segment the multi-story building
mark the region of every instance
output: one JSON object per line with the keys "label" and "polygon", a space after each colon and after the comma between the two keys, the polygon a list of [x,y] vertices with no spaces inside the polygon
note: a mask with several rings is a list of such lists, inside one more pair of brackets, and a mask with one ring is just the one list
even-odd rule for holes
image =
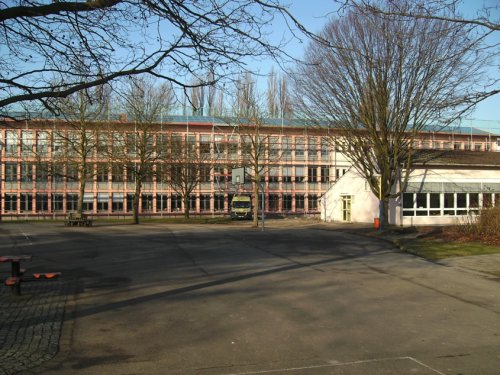
{"label": "multi-story building", "polygon": [[[65,155],[70,151],[65,144],[75,131],[66,122],[55,119],[42,119],[21,122],[9,120],[0,121],[1,169],[2,180],[0,188],[1,214],[3,218],[63,216],[76,209],[79,190],[78,177],[69,162],[65,164]],[[274,162],[267,168],[261,184],[265,194],[265,213],[285,215],[291,214],[312,215],[319,214],[319,199],[335,181],[348,171],[350,164],[342,154],[335,149],[335,130],[322,129],[299,121],[268,120],[261,131],[266,137],[268,155],[274,154]],[[233,194],[251,193],[251,183],[232,184],[231,169],[246,165],[242,137],[235,126],[207,117],[171,116],[156,124],[151,134],[151,143],[156,145],[165,134],[175,134],[187,139],[205,156],[199,182],[189,198],[190,213],[216,215],[227,214]],[[88,157],[94,172],[84,192],[84,211],[95,216],[131,215],[135,182],[132,175],[127,173],[128,166],[106,158],[103,150],[110,145],[98,145]],[[414,145],[419,148],[459,149],[478,151],[500,151],[499,140],[493,134],[473,128],[462,128],[451,131],[423,132]],[[154,175],[143,181],[140,202],[140,214],[155,216],[179,214],[183,211],[181,196],[168,184]],[[122,118],[113,122],[115,131],[118,127],[125,136],[135,134],[137,125]],[[109,127],[103,122],[88,124],[87,132],[99,139]]]}

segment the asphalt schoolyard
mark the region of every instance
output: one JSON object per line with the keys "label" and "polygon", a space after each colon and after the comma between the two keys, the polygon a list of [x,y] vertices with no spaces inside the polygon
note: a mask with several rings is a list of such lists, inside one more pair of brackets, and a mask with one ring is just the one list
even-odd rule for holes
{"label": "asphalt schoolyard", "polygon": [[[264,232],[243,222],[232,225],[100,224],[90,228],[66,228],[61,223],[1,224],[1,253],[34,255],[28,268],[43,271],[63,271],[63,278],[57,281],[23,284],[21,297],[13,297],[5,286],[1,291],[0,352],[0,373],[53,374],[379,374],[498,374],[500,367],[500,283],[495,278],[440,265],[400,252],[388,242],[350,234],[326,224],[270,221]],[[0,271],[4,277],[9,271],[4,266]]]}

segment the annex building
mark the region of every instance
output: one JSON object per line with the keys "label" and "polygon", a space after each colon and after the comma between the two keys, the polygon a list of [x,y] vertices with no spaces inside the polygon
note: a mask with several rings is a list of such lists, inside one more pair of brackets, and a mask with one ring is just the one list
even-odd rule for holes
{"label": "annex building", "polygon": [[[358,217],[356,202],[362,199],[355,190],[355,185],[348,182],[354,172],[349,162],[334,146],[335,131],[317,128],[299,121],[275,119],[267,121],[261,131],[267,142],[267,154],[276,156],[262,178],[261,184],[264,191],[266,214],[287,215],[321,215],[326,220],[373,222],[373,212]],[[61,217],[75,210],[79,192],[78,176],[65,161],[71,152],[67,142],[76,136],[75,129],[64,121],[56,119],[35,119],[27,121],[6,120],[0,121],[0,170],[2,178],[0,187],[1,215],[3,219]],[[232,184],[231,173],[233,168],[244,166],[247,161],[244,146],[245,140],[233,125],[210,117],[182,116],[168,116],[158,121],[151,133],[151,145],[158,144],[164,136],[173,134],[185,138],[201,153],[205,155],[199,181],[189,197],[189,209],[192,215],[224,215],[229,213],[229,206],[234,194],[251,194],[251,183]],[[131,215],[135,182],[132,174],[127,172],[137,161],[132,158],[125,163],[107,158],[104,150],[111,146],[101,143],[87,156],[93,170],[92,177],[84,191],[84,212],[94,216],[120,216]],[[414,146],[421,149],[468,153],[474,155],[500,154],[499,140],[496,135],[473,128],[465,128],[423,132]],[[425,216],[448,216],[443,210],[449,196],[439,195],[440,213],[436,215],[434,190],[429,191],[432,182],[441,182],[441,194],[453,193],[454,215],[461,214],[462,197],[458,191],[448,191],[447,183],[456,177],[430,179],[426,177],[423,190],[416,188],[419,181],[417,175],[410,185],[413,202],[410,208],[410,197],[403,194],[403,201],[395,204],[402,209],[395,214],[404,223],[421,220]],[[183,203],[180,194],[168,184],[152,175],[141,184],[140,213],[147,216],[180,215],[183,211]],[[135,137],[138,130],[135,123],[122,117],[110,120],[125,138]],[[97,139],[110,139],[103,136],[107,128],[102,121],[88,124],[88,134]],[[485,180],[488,170],[469,183],[496,183],[500,180]],[[426,194],[427,215],[423,215],[422,196],[418,194]],[[351,213],[347,215],[344,204],[351,195]],[[466,200],[470,207],[475,198],[469,190]],[[478,206],[484,205],[488,198],[480,196]],[[482,170],[481,156],[476,170]],[[497,185],[488,185],[496,191],[500,193]],[[499,198],[495,195],[491,202],[500,202]],[[321,197],[327,204],[320,207]],[[498,158],[492,161],[498,166]]]}

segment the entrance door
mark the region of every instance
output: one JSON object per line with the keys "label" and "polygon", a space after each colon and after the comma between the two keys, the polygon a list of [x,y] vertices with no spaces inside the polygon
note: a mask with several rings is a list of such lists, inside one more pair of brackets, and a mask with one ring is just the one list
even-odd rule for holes
{"label": "entrance door", "polygon": [[347,222],[351,222],[351,196],[342,196],[342,221]]}

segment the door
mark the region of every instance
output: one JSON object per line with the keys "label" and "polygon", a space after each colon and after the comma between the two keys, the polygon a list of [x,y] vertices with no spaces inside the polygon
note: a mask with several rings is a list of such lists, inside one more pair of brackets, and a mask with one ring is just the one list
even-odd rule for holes
{"label": "door", "polygon": [[351,222],[351,196],[342,196],[342,221],[347,222]]}

